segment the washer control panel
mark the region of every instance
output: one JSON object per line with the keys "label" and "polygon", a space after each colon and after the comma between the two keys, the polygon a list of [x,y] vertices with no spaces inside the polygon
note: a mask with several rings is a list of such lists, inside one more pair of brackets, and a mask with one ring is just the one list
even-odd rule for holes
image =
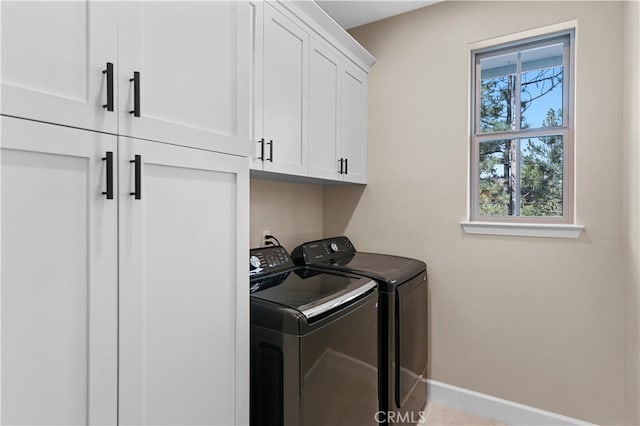
{"label": "washer control panel", "polygon": [[249,267],[250,275],[264,275],[288,269],[294,266],[293,262],[287,251],[281,246],[274,246],[272,247],[265,247],[253,249],[250,250],[250,258]]}
{"label": "washer control panel", "polygon": [[320,243],[324,249],[325,253],[330,254],[339,252],[351,254],[355,253],[355,249],[352,244],[350,240],[346,237],[340,237],[328,240],[324,240]]}
{"label": "washer control panel", "polygon": [[292,256],[296,264],[311,265],[329,261],[336,260],[352,256],[357,252],[351,241],[345,236],[340,236],[331,238],[309,242],[296,247],[292,252]]}

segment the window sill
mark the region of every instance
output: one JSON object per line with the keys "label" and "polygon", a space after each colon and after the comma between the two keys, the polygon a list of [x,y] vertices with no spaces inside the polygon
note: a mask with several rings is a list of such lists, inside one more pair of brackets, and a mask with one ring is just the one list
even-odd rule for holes
{"label": "window sill", "polygon": [[466,234],[494,235],[507,236],[536,237],[577,239],[585,227],[581,225],[553,224],[513,223],[487,222],[461,222],[461,226]]}

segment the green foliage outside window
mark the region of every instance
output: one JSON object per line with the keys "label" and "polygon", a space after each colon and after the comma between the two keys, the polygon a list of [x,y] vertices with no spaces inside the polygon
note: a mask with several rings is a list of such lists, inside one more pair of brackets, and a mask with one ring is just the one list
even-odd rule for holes
{"label": "green foliage outside window", "polygon": [[[479,142],[479,190],[478,195],[479,211],[482,216],[563,216],[563,139],[561,135],[551,136],[524,136],[520,138],[487,140]],[[480,133],[511,131],[515,129],[514,96],[516,74],[511,74],[482,80],[480,91]],[[527,123],[527,111],[537,100],[555,92],[561,91],[562,79],[562,67],[556,67],[522,74],[520,104],[520,129],[562,127],[562,109],[549,108],[542,123]]]}

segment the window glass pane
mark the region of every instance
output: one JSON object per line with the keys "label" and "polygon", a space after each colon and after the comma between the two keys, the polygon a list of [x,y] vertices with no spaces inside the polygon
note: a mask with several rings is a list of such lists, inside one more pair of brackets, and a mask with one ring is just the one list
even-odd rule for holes
{"label": "window glass pane", "polygon": [[478,190],[479,200],[479,212],[481,216],[506,216],[510,214],[511,196],[510,188],[511,174],[511,140],[494,140],[479,143],[479,186]]}
{"label": "window glass pane", "polygon": [[563,139],[561,135],[543,137],[525,138],[520,141],[520,183],[520,216],[563,216]]}
{"label": "window glass pane", "polygon": [[510,140],[496,140],[481,142],[479,146],[479,212],[481,216],[525,216],[548,217],[562,216],[563,210],[563,143],[561,134],[552,136],[534,137]]}
{"label": "window glass pane", "polygon": [[512,53],[480,59],[480,132],[484,133],[511,130],[514,122],[514,96],[517,54]]}
{"label": "window glass pane", "polygon": [[563,43],[558,43],[552,45],[521,51],[521,74],[520,78],[521,88],[521,99],[520,103],[521,113],[521,128],[555,127],[563,125],[562,118],[563,92]]}

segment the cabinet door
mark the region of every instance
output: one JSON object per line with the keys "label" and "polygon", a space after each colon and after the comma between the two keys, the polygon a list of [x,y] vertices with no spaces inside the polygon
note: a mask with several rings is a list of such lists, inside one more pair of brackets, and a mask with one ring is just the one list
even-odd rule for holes
{"label": "cabinet door", "polygon": [[340,63],[337,57],[323,44],[312,38],[310,46],[309,93],[309,176],[328,179],[341,179],[342,175],[338,174],[338,133],[339,125],[338,121],[340,104],[339,92],[340,74]]}
{"label": "cabinet door", "polygon": [[[119,424],[124,425],[248,425],[249,345],[248,276],[246,270],[248,259],[248,159],[165,144],[120,138],[120,353]],[[136,192],[136,164],[129,162],[140,154],[138,199],[129,193]]]}
{"label": "cabinet door", "polygon": [[116,425],[117,404],[117,199],[105,199],[102,193],[106,188],[106,162],[101,160],[107,151],[116,152],[116,136],[11,118],[3,117],[1,170],[2,224],[1,322],[2,326],[2,424]]}
{"label": "cabinet door", "polygon": [[250,165],[251,169],[262,170],[263,166],[264,150],[266,148],[263,135],[263,34],[264,12],[264,2],[260,0],[249,2],[250,38],[251,50],[250,73],[251,88],[250,89],[250,129],[249,138],[251,142],[250,147]]}
{"label": "cabinet door", "polygon": [[[243,1],[134,1],[119,3],[120,107],[120,134],[209,150],[247,156],[249,151],[249,34],[248,3]],[[130,112],[134,110],[136,92],[133,72],[139,72],[139,118]]]}
{"label": "cabinet door", "polygon": [[341,118],[341,132],[340,136],[341,156],[348,161],[344,177],[345,181],[356,183],[366,183],[367,179],[367,75],[361,70],[353,66],[345,66],[342,73],[341,91],[342,95]]}
{"label": "cabinet door", "polygon": [[117,129],[117,112],[106,110],[103,106],[107,101],[107,76],[103,73],[107,62],[115,63],[117,45],[116,2],[86,1],[48,2],[3,1],[1,5],[2,98],[1,109],[2,114],[89,129],[115,133]]}
{"label": "cabinet door", "polygon": [[307,99],[308,55],[308,35],[299,27],[270,4],[264,3],[264,60],[263,64],[264,104],[264,125],[263,134],[266,146],[265,153],[264,170],[297,175],[307,175]]}

